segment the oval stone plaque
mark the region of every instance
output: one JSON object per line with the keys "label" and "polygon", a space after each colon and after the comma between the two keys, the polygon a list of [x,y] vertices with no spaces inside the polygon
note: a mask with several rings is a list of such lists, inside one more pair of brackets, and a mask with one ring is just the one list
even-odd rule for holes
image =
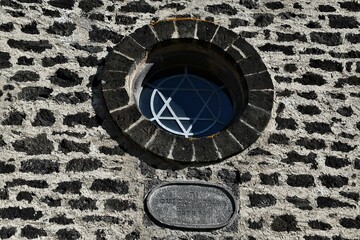
{"label": "oval stone plaque", "polygon": [[172,182],[168,183],[162,184],[153,189],[146,197],[146,206],[149,213],[156,221],[165,226],[180,228],[197,229],[214,229],[226,226],[235,217],[237,210],[235,199],[231,193],[220,185],[197,182]]}

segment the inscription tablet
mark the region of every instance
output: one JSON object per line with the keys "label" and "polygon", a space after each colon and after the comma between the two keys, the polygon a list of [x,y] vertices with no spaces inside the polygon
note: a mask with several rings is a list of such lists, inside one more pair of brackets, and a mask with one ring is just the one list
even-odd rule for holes
{"label": "inscription tablet", "polygon": [[162,184],[153,189],[146,197],[146,207],[149,214],[159,223],[166,226],[179,228],[198,229],[214,229],[223,227],[230,223],[235,216],[237,211],[234,197],[230,192],[220,185],[197,182],[171,182],[169,183]]}

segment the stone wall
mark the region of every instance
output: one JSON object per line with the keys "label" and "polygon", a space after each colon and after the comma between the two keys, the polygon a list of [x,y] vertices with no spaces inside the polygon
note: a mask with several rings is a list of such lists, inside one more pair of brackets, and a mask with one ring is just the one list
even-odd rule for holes
{"label": "stone wall", "polygon": [[[188,0],[170,1],[148,0],[131,1],[89,0],[0,0],[0,238],[83,239],[329,239],[358,239],[360,224],[359,206],[360,72],[360,3],[356,1],[284,1],[226,0],[192,1]],[[203,19],[230,29],[239,34],[257,49],[272,77],[276,94],[270,122],[256,143],[240,154],[222,162],[205,166],[198,165],[160,164],[129,148],[119,146],[119,133],[104,130],[106,123],[94,113],[92,98],[92,83],[96,73],[115,44],[139,27],[156,21],[174,17]],[[201,180],[230,186],[238,197],[239,215],[234,227],[226,231],[217,230],[200,232],[173,230],[145,223],[143,200],[148,181],[162,182],[171,180]]]}

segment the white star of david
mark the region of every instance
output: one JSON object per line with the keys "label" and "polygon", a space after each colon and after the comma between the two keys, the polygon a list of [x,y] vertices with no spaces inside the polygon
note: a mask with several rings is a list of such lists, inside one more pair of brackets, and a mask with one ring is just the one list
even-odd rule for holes
{"label": "white star of david", "polygon": [[[207,80],[195,75],[189,74],[186,66],[183,74],[169,77],[162,79],[160,83],[155,85],[147,84],[154,89],[153,90],[150,100],[150,107],[153,117],[149,120],[155,121],[163,128],[172,133],[188,137],[201,134],[209,130],[217,123],[219,123],[225,126],[219,119],[221,111],[221,102],[218,92],[224,88],[211,84]],[[199,110],[195,117],[183,116],[178,116],[178,115],[171,105],[174,95],[180,91],[185,91],[194,92],[198,98],[199,98],[203,105]],[[167,87],[161,87],[165,82],[173,80],[175,78],[179,78],[180,75],[182,77],[178,84],[174,87],[171,88]],[[170,128],[163,123],[162,120],[175,120],[181,131]],[[214,113],[213,109],[209,105],[210,102],[215,95],[217,98],[217,102],[219,105],[218,112]],[[154,100],[156,96],[160,97],[163,103],[159,111],[156,112],[154,104]],[[199,121],[203,121],[209,123],[201,129],[193,130],[194,125]],[[209,87],[200,89],[195,87],[193,81],[201,81]],[[172,92],[168,98],[161,92],[165,90]],[[206,98],[199,92],[206,91],[210,93]],[[211,117],[204,117],[203,113],[206,109],[208,113],[210,113]],[[185,127],[182,121],[189,121],[190,123],[189,127]],[[171,116],[161,116],[167,109]],[[186,81],[190,87],[183,88],[182,86]]]}

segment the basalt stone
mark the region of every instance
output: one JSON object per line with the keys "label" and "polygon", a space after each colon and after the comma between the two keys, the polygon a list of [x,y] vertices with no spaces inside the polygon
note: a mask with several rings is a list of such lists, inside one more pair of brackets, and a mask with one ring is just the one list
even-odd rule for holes
{"label": "basalt stone", "polygon": [[118,224],[124,220],[116,217],[110,216],[109,216],[89,215],[82,218],[85,222],[103,222],[113,224]]}
{"label": "basalt stone", "polygon": [[[360,58],[360,51],[356,51],[353,50],[346,52],[338,52],[330,51],[329,53],[332,57],[339,58]],[[350,72],[351,70],[351,65],[350,67]]]}
{"label": "basalt stone", "polygon": [[128,131],[128,133],[132,140],[133,140],[141,146],[145,146],[145,145],[152,137],[157,129],[157,127],[150,121],[146,120],[142,120],[142,121]]}
{"label": "basalt stone", "polygon": [[296,130],[298,126],[298,125],[294,119],[290,118],[286,118],[276,117],[275,120],[277,124],[277,125],[276,129],[278,130],[285,129]]}
{"label": "basalt stone", "polygon": [[337,112],[341,115],[347,117],[353,116],[352,115],[354,112],[352,108],[350,107],[352,106],[347,107],[343,106],[345,107],[341,107],[337,109]]}
{"label": "basalt stone", "polygon": [[302,210],[311,210],[313,209],[310,204],[310,202],[309,200],[300,198],[296,196],[292,196],[294,197],[286,197],[286,200],[291,203],[295,205],[295,207],[296,207]]}
{"label": "basalt stone", "polygon": [[101,153],[102,153],[106,155],[117,155],[121,156],[124,155],[124,150],[118,146],[112,147],[108,147],[103,146],[99,147],[100,154]]}
{"label": "basalt stone", "polygon": [[41,211],[35,211],[34,208],[26,208],[12,207],[8,207],[6,208],[0,208],[0,218],[5,219],[13,220],[19,218],[23,220],[36,220],[40,219],[43,215]]}
{"label": "basalt stone", "polygon": [[4,189],[0,189],[0,200],[8,200],[9,198],[9,193],[7,188],[2,188]]}
{"label": "basalt stone", "polygon": [[276,173],[270,174],[266,174],[260,173],[259,175],[261,183],[261,184],[265,185],[276,186],[274,185],[279,185],[279,178],[280,174]]}
{"label": "basalt stone", "polygon": [[270,9],[273,10],[281,9],[285,7],[284,6],[282,2],[277,1],[275,2],[271,2],[265,3],[265,6]]}
{"label": "basalt stone", "polygon": [[56,100],[56,101],[68,104],[75,104],[82,103],[90,99],[90,95],[88,93],[82,92],[72,92],[68,93],[60,93],[53,98]]}
{"label": "basalt stone", "polygon": [[54,223],[62,225],[74,224],[74,223],[73,219],[68,218],[64,215],[59,215],[49,219],[49,223]]}
{"label": "basalt stone", "polygon": [[251,128],[247,125],[240,121],[238,121],[234,123],[228,128],[228,130],[240,143],[244,148],[248,147],[248,146],[254,142],[255,142],[259,135],[258,131],[254,130],[256,129]]}
{"label": "basalt stone", "polygon": [[335,8],[329,5],[319,5],[318,8],[320,12],[335,12],[336,10]]}
{"label": "basalt stone", "polygon": [[321,28],[321,24],[317,22],[311,21],[309,21],[305,26],[308,28],[312,29],[317,28]]}
{"label": "basalt stone", "polygon": [[339,29],[347,28],[351,29],[353,28],[357,28],[359,27],[359,23],[356,19],[356,17],[343,16],[339,15],[328,15],[329,20],[329,24],[331,28],[341,28]]}
{"label": "basalt stone", "polygon": [[94,67],[99,65],[99,61],[96,56],[81,57],[79,56],[77,57],[76,58],[81,68],[82,67]]}
{"label": "basalt stone", "polygon": [[296,145],[302,146],[306,148],[306,149],[313,150],[324,149],[326,146],[325,141],[322,139],[314,139],[304,138],[300,138],[300,139],[296,141]]}
{"label": "basalt stone", "polygon": [[53,112],[49,110],[45,109],[40,109],[40,110],[36,115],[34,120],[32,124],[34,126],[52,126],[55,122],[55,118]]}
{"label": "basalt stone", "polygon": [[29,187],[36,188],[42,188],[40,189],[46,188],[48,187],[48,183],[44,180],[31,180],[17,179],[13,179],[11,182],[9,181],[6,182],[6,187],[12,188],[10,187],[24,186],[24,185]]}
{"label": "basalt stone", "polygon": [[125,240],[140,240],[140,232],[137,230],[134,231],[130,233],[125,236]]}
{"label": "basalt stone", "polygon": [[90,147],[90,143],[82,143],[76,142],[69,140],[64,139],[60,142],[59,146],[59,150],[64,153],[75,152],[79,152],[88,153],[90,152],[89,147]]}
{"label": "basalt stone", "polygon": [[294,92],[288,89],[284,89],[286,90],[277,93],[277,96],[280,97],[287,97],[291,96]]}
{"label": "basalt stone", "polygon": [[14,227],[8,227],[2,226],[0,229],[0,238],[2,239],[6,239],[11,238],[14,234],[15,236],[16,230],[16,228]]}
{"label": "basalt stone", "polygon": [[113,210],[119,212],[130,210],[132,209],[132,210],[136,211],[136,206],[134,203],[127,200],[115,199],[107,199],[104,205],[106,210]]}
{"label": "basalt stone", "polygon": [[342,72],[343,70],[343,68],[342,63],[336,61],[328,60],[310,59],[310,63],[309,66],[313,68],[317,68],[321,69],[325,71],[333,71]]}
{"label": "basalt stone", "polygon": [[298,95],[299,96],[306,99],[311,100],[317,99],[318,96],[315,91],[311,91],[307,92],[299,92],[297,93]]}
{"label": "basalt stone", "polygon": [[271,229],[277,232],[285,232],[298,231],[301,229],[297,227],[297,221],[295,217],[295,216],[287,214],[284,215],[278,216],[277,215],[274,219],[271,225]]}
{"label": "basalt stone", "polygon": [[284,134],[272,134],[269,136],[268,143],[279,144],[283,144],[287,145],[290,139]]}
{"label": "basalt stone", "polygon": [[288,77],[278,76],[276,76],[274,77],[277,82],[280,83],[284,82],[285,83],[290,83],[292,82],[292,78]]}
{"label": "basalt stone", "polygon": [[12,65],[9,60],[11,59],[10,54],[6,52],[1,52],[0,50],[0,69],[10,68]]}
{"label": "basalt stone", "polygon": [[317,133],[321,134],[332,133],[332,131],[330,125],[331,124],[320,122],[305,122],[305,129],[308,133],[312,134],[313,133]]}
{"label": "basalt stone", "polygon": [[160,41],[171,39],[172,36],[175,31],[175,28],[174,23],[176,22],[170,21],[159,21],[161,22],[157,22],[153,27]]}
{"label": "basalt stone", "polygon": [[332,226],[330,224],[316,220],[311,220],[313,221],[309,221],[308,224],[312,229],[324,230],[328,230],[332,229]]}
{"label": "basalt stone", "polygon": [[192,160],[194,152],[193,147],[192,141],[191,141],[188,139],[181,137],[175,137],[175,142],[174,147],[172,152],[172,156],[178,160],[180,161],[184,161],[189,162]]}
{"label": "basalt stone", "polygon": [[338,200],[328,197],[319,197],[315,200],[317,201],[317,206],[320,208],[337,208],[342,207],[355,208],[355,206],[345,202],[342,202]]}
{"label": "basalt stone", "polygon": [[234,170],[222,169],[218,171],[218,177],[223,181],[226,183],[231,184],[239,184],[250,181],[252,177],[252,176],[249,172],[241,173],[238,170]]}
{"label": "basalt stone", "polygon": [[351,218],[341,218],[340,221],[339,221],[342,226],[349,229],[360,229],[360,215],[357,216],[357,217],[353,219]]}
{"label": "basalt stone", "polygon": [[235,15],[237,12],[237,10],[229,5],[225,3],[221,3],[223,4],[212,5],[208,5],[205,9],[207,11],[214,14],[218,15],[218,14]]}
{"label": "basalt stone", "polygon": [[133,59],[138,62],[144,58],[145,54],[145,49],[140,45],[133,39],[130,37],[124,37],[121,42],[114,47],[115,51],[121,52],[123,54]]}
{"label": "basalt stone", "polygon": [[263,224],[264,222],[263,218],[259,218],[261,219],[258,221],[254,221],[250,219],[248,219],[247,224],[248,222],[248,227],[251,229],[261,229],[263,228]]}
{"label": "basalt stone", "polygon": [[286,55],[294,55],[295,53],[293,49],[293,46],[278,45],[276,44],[267,43],[264,45],[259,47],[260,50],[266,52],[281,52]]}
{"label": "basalt stone", "polygon": [[200,168],[189,168],[187,172],[186,177],[192,179],[190,178],[195,178],[200,180],[204,180],[206,181],[210,180],[210,178],[212,174],[212,172],[210,168],[198,169]]}
{"label": "basalt stone", "polygon": [[107,109],[110,111],[115,109],[123,107],[127,105],[129,101],[129,96],[125,88],[120,88],[122,89],[109,90],[103,91],[103,95],[106,102]]}
{"label": "basalt stone", "polygon": [[100,160],[96,159],[87,158],[85,159],[73,159],[68,162],[66,166],[66,171],[81,172],[85,172],[97,170],[98,168],[102,167],[102,163]]}
{"label": "basalt stone", "polygon": [[38,228],[36,228],[30,225],[25,225],[21,230],[21,236],[26,238],[29,239],[33,239],[41,237],[47,236],[47,234],[45,230]]}
{"label": "basalt stone", "polygon": [[65,181],[67,182],[62,182],[58,183],[58,185],[56,189],[54,189],[54,192],[58,192],[62,194],[69,194],[67,193],[76,194],[81,194],[80,189],[81,191],[82,186],[82,182],[78,181]]}
{"label": "basalt stone", "polygon": [[33,194],[29,192],[22,191],[20,192],[19,192],[16,198],[17,201],[21,201],[24,200],[28,201],[29,204],[33,199],[32,194],[33,196]]}
{"label": "basalt stone", "polygon": [[318,48],[307,48],[303,51],[300,51],[300,54],[313,55],[321,55],[327,53],[323,50]]}
{"label": "basalt stone", "polygon": [[58,8],[67,9],[72,9],[75,3],[75,0],[53,0],[49,1],[49,3],[50,5]]}
{"label": "basalt stone", "polygon": [[346,98],[345,94],[341,93],[329,93],[331,97],[331,98],[336,99],[342,100],[346,100]]}
{"label": "basalt stone", "polygon": [[20,152],[24,152],[28,154],[29,155],[46,154],[50,154],[53,150],[54,149],[53,144],[47,137],[46,134],[40,134],[33,138],[26,138],[22,140],[18,140],[13,143],[12,145],[16,151]]}
{"label": "basalt stone", "polygon": [[18,0],[18,2],[24,3],[28,3],[41,4],[42,2],[42,0]]}
{"label": "basalt stone", "polygon": [[69,62],[68,61],[68,59],[61,54],[55,57],[44,57],[42,60],[42,66],[45,67],[51,67],[57,64],[61,64]]}
{"label": "basalt stone", "polygon": [[255,17],[255,26],[262,27],[266,27],[273,23],[274,15],[266,13],[262,14],[256,14]]}
{"label": "basalt stone", "polygon": [[15,170],[15,166],[13,164],[9,164],[5,162],[1,161],[0,162],[0,174],[2,174],[13,173]]}
{"label": "basalt stone", "polygon": [[95,8],[101,7],[103,4],[104,3],[100,0],[81,0],[79,4],[79,8],[80,8],[85,12],[89,12],[93,10]]}
{"label": "basalt stone", "polygon": [[339,191],[340,195],[353,200],[357,202],[359,200],[360,196],[360,194],[357,192],[346,192],[340,191],[340,193]]}
{"label": "basalt stone", "polygon": [[120,54],[116,53],[111,53],[106,61],[104,71],[114,70],[115,71],[125,72],[128,73],[134,63],[134,61]]}
{"label": "basalt stone", "polygon": [[50,44],[48,40],[33,41],[19,40],[10,39],[7,41],[8,45],[12,48],[16,48],[25,51],[32,51],[36,53],[41,53],[45,51],[47,49],[52,49],[52,45]]}
{"label": "basalt stone", "polygon": [[81,237],[81,235],[76,229],[72,228],[67,228],[65,229],[61,229],[56,232],[56,234],[59,240],[73,240],[80,239]]}
{"label": "basalt stone", "polygon": [[37,23],[36,21],[32,21],[30,24],[24,25],[21,29],[22,32],[29,34],[38,34],[40,33],[38,29],[37,28]]}
{"label": "basalt stone", "polygon": [[296,65],[297,64],[285,64],[284,69],[285,71],[291,73],[296,72],[297,68],[298,69]]}
{"label": "basalt stone", "polygon": [[355,76],[351,76],[346,78],[341,78],[336,82],[335,87],[339,88],[344,86],[345,84],[353,86],[357,86],[359,85],[360,87],[360,77]]}
{"label": "basalt stone", "polygon": [[12,22],[10,22],[6,23],[0,24],[0,31],[6,32],[10,32],[14,30],[14,26]]}
{"label": "basalt stone", "polygon": [[309,115],[314,116],[312,115],[317,115],[321,113],[321,111],[317,106],[313,105],[298,105],[297,108],[297,110],[303,114]]}
{"label": "basalt stone", "polygon": [[341,8],[345,9],[352,12],[359,12],[360,10],[360,3],[359,3],[355,1],[347,1],[343,2],[339,2]]}
{"label": "basalt stone", "polygon": [[43,14],[44,16],[59,17],[60,17],[60,12],[57,10],[53,10],[42,8]]}
{"label": "basalt stone", "polygon": [[148,24],[143,27],[138,29],[130,35],[135,41],[148,50],[150,50],[158,41],[154,33]]}
{"label": "basalt stone", "polygon": [[233,18],[230,19],[230,24],[229,26],[230,28],[234,28],[242,26],[248,26],[249,24],[249,22],[243,19]]}
{"label": "basalt stone", "polygon": [[[242,59],[237,62],[239,65],[241,69],[241,72],[245,75],[253,74],[255,73],[259,73],[267,70],[265,65],[264,64],[259,58],[254,55],[247,58]],[[234,44],[235,45],[237,41],[235,41]]]}
{"label": "basalt stone", "polygon": [[211,161],[216,160],[219,158],[217,151],[217,150],[212,139],[210,138],[203,138],[201,139],[195,140],[193,145],[195,152],[195,157],[196,161],[201,162],[207,162]]}
{"label": "basalt stone", "polygon": [[345,152],[349,152],[353,150],[357,147],[357,145],[353,146],[349,145],[349,144],[338,141],[339,142],[333,142],[332,146],[331,144],[331,149],[334,151]]}
{"label": "basalt stone", "polygon": [[160,6],[160,9],[176,9],[176,11],[178,11],[182,10],[186,8],[187,7],[180,3],[169,3],[167,4],[166,4],[162,6]]}
{"label": "basalt stone", "polygon": [[304,238],[306,240],[332,240],[328,237],[319,235],[305,235]]}
{"label": "basalt stone", "polygon": [[348,185],[348,181],[349,179],[345,177],[341,176],[337,175],[339,176],[325,175],[321,175],[319,178],[320,182],[321,180],[322,185],[326,186],[328,188],[339,188],[345,186],[343,185]]}
{"label": "basalt stone", "polygon": [[76,43],[71,43],[70,46],[74,47],[76,49],[88,52],[92,54],[95,53],[101,52],[103,48],[101,46],[85,45],[80,45],[79,43],[75,42]]}
{"label": "basalt stone", "polygon": [[127,194],[129,191],[129,183],[125,181],[109,179],[95,179],[90,188],[90,190],[95,191],[110,192],[118,194]]}
{"label": "basalt stone", "polygon": [[355,43],[360,43],[360,34],[350,33],[346,34],[345,36],[348,42],[349,41],[351,43],[357,44]]}
{"label": "basalt stone", "polygon": [[155,13],[156,11],[156,9],[145,1],[146,0],[140,0],[138,1],[133,1],[124,6],[123,6],[119,9],[124,12],[130,12],[147,13]]}
{"label": "basalt stone", "polygon": [[218,28],[219,27],[213,24],[212,23],[199,21],[198,23],[197,30],[197,35],[198,39],[206,41],[210,41],[213,37],[215,33]]}
{"label": "basalt stone", "polygon": [[[24,66],[34,65],[34,58],[27,58],[26,56],[22,56],[18,58],[17,64],[20,65],[26,65]],[[1,67],[1,62],[0,64],[0,69]]]}
{"label": "basalt stone", "polygon": [[214,140],[217,147],[217,149],[220,153],[223,159],[224,158],[229,157],[239,152],[244,149],[240,145],[227,131],[223,131],[213,136],[213,140]]}
{"label": "basalt stone", "polygon": [[295,82],[298,82],[304,85],[314,85],[321,86],[325,84],[326,82],[326,80],[320,75],[309,72],[308,72],[304,74],[303,74],[302,78],[299,78],[295,79]]}
{"label": "basalt stone", "polygon": [[131,25],[135,24],[138,18],[139,17],[133,17],[125,15],[116,15],[115,20],[116,24],[125,25]]}
{"label": "basalt stone", "polygon": [[72,115],[68,115],[64,117],[64,119],[63,124],[69,126],[73,127],[77,125],[83,125],[89,128],[96,127],[99,125],[99,124],[96,118],[94,117],[90,117],[90,114],[86,112],[81,112],[83,113],[79,113]]}
{"label": "basalt stone", "polygon": [[50,77],[50,81],[54,84],[63,87],[72,87],[78,85],[82,83],[83,78],[79,77],[78,74],[67,69],[61,68],[59,68],[56,72],[54,76]]}
{"label": "basalt stone", "polygon": [[92,25],[92,29],[89,33],[89,39],[94,42],[105,43],[109,40],[114,43],[118,43],[123,37],[123,36],[116,32],[106,29],[101,29],[96,26],[97,25]]}
{"label": "basalt stone", "polygon": [[303,42],[307,42],[306,36],[301,34],[298,32],[292,34],[277,32],[276,33],[278,37],[278,41],[282,42],[295,41],[297,40]]}
{"label": "basalt stone", "polygon": [[276,199],[273,195],[269,194],[258,194],[254,193],[248,195],[250,202],[250,207],[256,207],[260,208],[272,206],[276,204]]}
{"label": "basalt stone", "polygon": [[[89,19],[100,21],[105,21],[105,15],[100,13],[93,13],[89,15]],[[107,16],[108,20],[110,18],[111,20],[111,16]]]}
{"label": "basalt stone", "polygon": [[24,118],[25,120],[26,114],[15,110],[11,112],[10,113],[6,119],[2,121],[2,124],[5,125],[22,125]]}
{"label": "basalt stone", "polygon": [[10,78],[11,81],[22,82],[34,82],[39,80],[40,78],[39,74],[35,72],[26,70],[19,70],[15,75]]}
{"label": "basalt stone", "polygon": [[319,32],[318,32],[311,32],[310,35],[311,41],[316,43],[323,44],[329,46],[337,46],[342,44],[342,38],[340,33]]}
{"label": "basalt stone", "polygon": [[132,105],[128,107],[111,113],[113,119],[114,119],[117,124],[123,131],[127,129],[128,127],[134,123],[142,116],[138,109],[136,105]]}
{"label": "basalt stone", "polygon": [[94,210],[98,209],[96,205],[97,200],[91,199],[92,198],[83,197],[78,198],[80,199],[75,199],[71,200],[68,202],[71,208],[74,209],[78,209],[82,211],[85,210]]}
{"label": "basalt stone", "polygon": [[[248,98],[249,98],[248,102],[251,104],[263,109],[264,110],[270,113],[273,105],[274,92],[272,91],[259,91],[255,90],[250,92]],[[265,119],[258,118],[259,122],[260,120],[262,121],[261,125],[265,125],[265,121],[263,120]],[[257,127],[260,129],[261,129],[266,126],[259,127],[261,126],[259,126]],[[265,118],[266,115],[261,114],[263,118]]]}
{"label": "basalt stone", "polygon": [[302,162],[306,164],[311,163],[312,165],[311,169],[317,169],[317,165],[316,159],[317,155],[313,153],[312,152],[307,155],[302,155],[296,152],[296,151],[292,151],[287,153],[286,152],[287,158],[281,160],[281,161],[289,164],[293,164],[296,162]]}
{"label": "basalt stone", "polygon": [[161,129],[158,129],[156,132],[155,139],[148,145],[148,149],[153,152],[161,156],[166,157],[169,155],[171,147],[174,141],[174,136],[173,136],[169,134],[165,131]]}
{"label": "basalt stone", "polygon": [[304,174],[301,174],[297,175],[288,175],[287,182],[288,185],[295,187],[306,187],[306,188],[310,187],[315,186],[314,178],[312,175]]}
{"label": "basalt stone", "polygon": [[41,201],[48,205],[50,207],[56,207],[61,206],[61,199],[55,199],[51,197],[47,196],[45,198],[41,199]]}
{"label": "basalt stone", "polygon": [[60,164],[56,161],[48,160],[34,159],[31,159],[23,161],[22,160],[21,165],[20,172],[30,172],[36,174],[48,174],[56,172],[59,172],[59,168]]}
{"label": "basalt stone", "polygon": [[156,172],[155,168],[154,168],[151,166],[143,162],[140,162],[139,166],[140,170],[140,172],[144,177],[148,178],[152,178],[156,177]]}

